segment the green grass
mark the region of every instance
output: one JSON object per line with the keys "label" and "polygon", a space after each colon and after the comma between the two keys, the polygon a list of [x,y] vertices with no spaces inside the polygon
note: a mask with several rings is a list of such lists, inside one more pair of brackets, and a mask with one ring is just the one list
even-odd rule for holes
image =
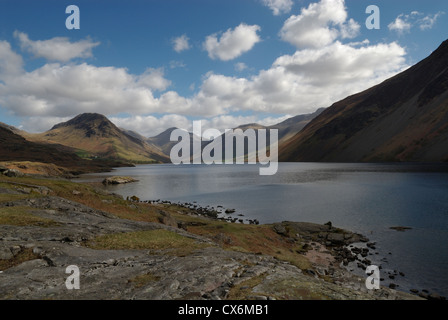
{"label": "green grass", "polygon": [[30,226],[49,227],[56,226],[59,224],[52,220],[44,218],[39,217],[30,213],[31,208],[20,206],[15,207],[8,207],[0,208],[0,225],[26,226]]}
{"label": "green grass", "polygon": [[162,229],[158,229],[156,230],[130,232],[115,234],[111,234],[100,236],[90,241],[86,244],[89,248],[104,250],[135,249],[148,249],[156,253],[159,251],[164,251],[164,253],[179,256],[187,256],[195,250],[206,247],[206,244],[199,243],[193,239],[187,238],[174,232]]}
{"label": "green grass", "polygon": [[[98,190],[93,185],[76,183],[61,179],[47,179],[28,177],[14,178],[2,177],[0,183],[7,185],[9,181],[43,186],[47,187],[53,191],[52,195],[79,202],[87,206],[110,213],[120,218],[148,222],[158,222],[159,211],[162,210],[168,213],[178,221],[186,224],[188,232],[212,239],[219,234],[223,234],[231,239],[231,243],[222,245],[224,249],[237,251],[257,253],[270,255],[284,261],[288,261],[302,269],[310,269],[310,263],[303,255],[296,253],[301,250],[301,243],[291,243],[274,232],[271,226],[265,225],[253,225],[225,222],[188,215],[192,210],[172,204],[168,205],[139,203],[134,203],[121,199]],[[90,242],[91,246],[115,248],[127,248],[159,250],[171,250],[180,253],[189,251],[188,244],[194,248],[198,245],[194,240],[175,234],[171,234],[171,238],[177,238],[169,245],[167,234],[159,239],[154,239],[157,232],[153,231],[146,231],[147,235],[136,233],[132,234],[110,235],[102,239],[96,244]],[[79,191],[80,195],[74,195],[73,190]],[[13,200],[7,199],[10,195],[3,195],[7,201]],[[20,198],[28,195],[16,195]],[[3,197],[0,193],[0,202]]]}

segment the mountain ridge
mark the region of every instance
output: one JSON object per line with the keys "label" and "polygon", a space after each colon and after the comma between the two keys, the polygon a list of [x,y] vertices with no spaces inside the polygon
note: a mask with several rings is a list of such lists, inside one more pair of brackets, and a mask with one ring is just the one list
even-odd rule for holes
{"label": "mountain ridge", "polygon": [[159,150],[120,129],[105,116],[97,113],[83,113],[67,121],[55,125],[48,131],[38,134],[28,134],[27,136],[31,141],[62,144],[77,149],[79,154],[81,154],[85,157],[97,157],[135,162],[136,163],[161,163],[168,162],[168,157]]}
{"label": "mountain ridge", "polygon": [[446,161],[448,157],[448,121],[447,117],[448,107],[448,41],[444,41],[430,56],[399,74],[373,87],[335,103],[310,122],[305,128],[283,144],[280,149],[280,161],[299,161],[360,162],[397,161]]}

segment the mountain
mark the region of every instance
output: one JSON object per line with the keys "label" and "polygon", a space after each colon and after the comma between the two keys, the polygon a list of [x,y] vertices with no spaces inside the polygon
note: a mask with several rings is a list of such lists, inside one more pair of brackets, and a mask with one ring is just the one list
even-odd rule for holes
{"label": "mountain", "polygon": [[256,130],[261,129],[278,129],[278,134],[279,142],[285,141],[287,140],[299,132],[312,120],[325,110],[325,108],[320,108],[313,113],[307,114],[303,114],[292,117],[280,123],[274,125],[268,126],[264,126],[256,123],[241,125],[234,129],[240,129],[244,131],[248,129],[252,129]]}
{"label": "mountain", "polygon": [[[178,142],[174,142],[170,141],[170,137],[172,132],[177,129],[175,126],[164,131],[158,135],[154,137],[147,138],[145,141],[158,147],[167,155],[169,156],[171,148]],[[192,135],[191,133],[190,136]]]}
{"label": "mountain", "polygon": [[[146,138],[146,142],[157,147],[161,149],[163,153],[169,157],[171,152],[172,147],[179,143],[179,141],[170,141],[171,133],[175,130],[179,128],[173,127],[164,131],[158,135],[154,137]],[[196,141],[200,142],[201,146],[204,147],[209,141],[199,141],[202,139],[190,132],[189,134],[190,138],[190,155],[193,156],[193,142]]]}
{"label": "mountain", "polygon": [[160,150],[152,147],[147,143],[135,137],[128,134],[117,127],[103,115],[95,113],[83,113],[68,121],[56,125],[49,131],[39,134],[31,134],[27,136],[30,140],[38,142],[43,142],[59,144],[71,147],[77,149],[77,154],[85,157],[94,158],[119,159],[132,162],[147,163],[151,162],[155,163],[168,162],[169,160]]}
{"label": "mountain", "polygon": [[308,114],[298,115],[294,117],[288,119],[278,124],[267,127],[267,129],[278,129],[279,143],[287,140],[292,137],[299,132],[309,123],[315,118],[321,114],[326,108],[320,108],[312,113]]}
{"label": "mountain", "polygon": [[[255,123],[241,125],[233,129],[232,135],[236,138],[244,139],[244,159],[247,160],[248,152],[248,146],[251,145],[255,146],[255,151],[258,152],[258,134],[257,130],[264,129],[266,130],[266,137],[268,145],[270,140],[270,130],[274,129],[278,130],[278,144],[280,144],[293,136],[302,130],[309,122],[320,114],[325,108],[321,108],[313,113],[295,116],[275,125],[265,126]],[[226,155],[225,151],[226,147],[226,134],[221,135],[221,141],[213,140],[209,142],[205,141],[202,146],[202,149],[207,146],[208,150],[217,148],[219,143],[221,144],[221,151],[223,158],[229,160],[227,161],[235,160],[236,150],[237,144],[234,139],[234,144],[232,150],[233,157]],[[255,130],[255,137],[245,135],[247,129],[251,129]],[[235,131],[240,128],[243,132]]]}
{"label": "mountain", "polygon": [[412,67],[374,87],[335,103],[308,124],[303,130],[281,145],[279,151],[280,161],[370,162],[387,161],[424,161],[431,162],[448,161],[448,39],[427,58]]}
{"label": "mountain", "polygon": [[90,160],[82,159],[75,154],[73,149],[63,146],[58,145],[32,142],[25,139],[25,138],[4,126],[0,126],[0,161],[26,161],[46,163],[51,163],[69,169],[74,174],[91,172],[108,171],[113,167],[117,167],[130,164],[114,161],[108,161]]}

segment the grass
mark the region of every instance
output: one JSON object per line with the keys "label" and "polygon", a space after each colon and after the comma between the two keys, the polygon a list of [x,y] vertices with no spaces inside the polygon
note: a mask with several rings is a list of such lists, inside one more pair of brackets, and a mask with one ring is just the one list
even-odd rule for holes
{"label": "grass", "polygon": [[[116,196],[107,194],[91,184],[77,183],[62,179],[49,179],[30,177],[11,178],[2,177],[0,183],[8,185],[8,181],[44,186],[52,190],[54,195],[81,203],[92,208],[110,213],[120,218],[138,221],[151,222],[158,222],[159,211],[162,210],[168,213],[178,221],[186,223],[188,232],[213,239],[217,235],[222,234],[231,239],[230,243],[222,245],[224,249],[270,255],[280,260],[287,261],[302,269],[307,269],[311,268],[309,261],[302,255],[296,252],[301,250],[301,243],[292,243],[272,230],[271,226],[265,225],[253,225],[234,223],[188,215],[192,210],[172,204],[160,204],[132,203]],[[164,237],[165,244],[158,242],[151,235],[151,230],[146,235],[142,234],[111,235],[101,240],[101,244],[105,245],[106,238],[111,243],[109,248],[113,248],[112,244],[115,243],[115,248],[142,248],[151,249],[154,244],[157,249],[169,248],[166,233]],[[182,241],[190,245],[195,241],[176,234],[170,236],[178,238],[172,244],[179,251],[187,252],[187,246],[179,247]],[[6,197],[13,196],[0,194],[0,201]],[[16,195],[20,198],[31,195]],[[75,189],[80,194],[72,194]],[[126,236],[130,239],[125,240]]]}
{"label": "grass", "polygon": [[91,248],[105,250],[132,249],[148,249],[153,252],[164,251],[164,253],[179,256],[185,256],[191,254],[193,251],[208,246],[205,244],[199,243],[193,239],[187,238],[174,232],[162,229],[158,229],[156,230],[129,232],[116,234],[111,234],[100,236],[88,242],[86,245]]}
{"label": "grass", "polygon": [[22,263],[26,261],[37,259],[40,257],[34,253],[33,254],[32,249],[28,248],[27,249],[23,249],[22,251],[12,258],[7,260],[4,260],[0,259],[0,271],[2,271],[21,264]]}
{"label": "grass", "polygon": [[52,227],[58,225],[58,223],[52,220],[44,218],[39,217],[30,213],[31,208],[22,206],[15,207],[8,207],[0,208],[0,225],[26,226]]}
{"label": "grass", "polygon": [[252,225],[231,223],[220,221],[214,221],[212,220],[204,225],[196,227],[188,227],[188,231],[193,233],[211,238],[221,233],[225,235],[231,239],[230,244],[222,244],[225,249],[243,252],[247,252],[270,255],[280,260],[287,261],[295,265],[301,269],[308,269],[312,267],[309,260],[297,252],[302,249],[301,243],[293,243],[289,242],[284,238],[275,233],[269,225]]}
{"label": "grass", "polygon": [[160,276],[156,276],[151,273],[148,273],[146,274],[139,275],[129,280],[128,282],[132,284],[136,288],[140,288],[145,286],[149,284],[149,283],[156,282],[160,280]]}
{"label": "grass", "polygon": [[[256,294],[252,293],[253,288],[254,288],[258,285],[265,279],[266,275],[267,274],[263,273],[255,277],[252,277],[232,287],[228,293],[227,300],[247,300],[252,295]],[[263,295],[262,293],[257,293],[256,295]]]}

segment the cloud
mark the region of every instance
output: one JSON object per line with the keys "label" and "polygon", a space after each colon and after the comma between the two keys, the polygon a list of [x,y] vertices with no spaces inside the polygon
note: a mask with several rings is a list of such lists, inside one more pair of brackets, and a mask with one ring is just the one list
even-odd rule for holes
{"label": "cloud", "polygon": [[400,34],[407,33],[405,32],[410,32],[412,26],[410,22],[408,22],[408,18],[409,16],[402,14],[401,14],[393,22],[388,25],[389,30],[394,31],[395,31]]}
{"label": "cloud", "polygon": [[299,49],[314,48],[321,48],[329,45],[339,38],[355,38],[359,33],[360,27],[358,23],[351,19],[347,22],[347,13],[344,0],[322,0],[317,3],[312,3],[306,8],[302,8],[300,15],[293,15],[286,20],[280,32],[281,39],[292,44]]}
{"label": "cloud", "polygon": [[[137,132],[146,137],[153,137],[170,128],[175,127],[183,129],[191,132],[192,128],[193,120],[192,120],[180,115],[171,114],[160,117],[156,117],[151,115],[145,116],[119,117],[110,117],[110,120],[119,127]],[[217,129],[223,133],[225,129],[231,129],[244,124],[253,123],[257,122],[258,124],[269,126],[283,121],[291,116],[287,115],[276,117],[270,117],[260,118],[255,115],[248,116],[234,115],[221,115],[215,117],[198,119],[196,120],[201,120],[202,131],[212,128]],[[51,126],[47,126],[49,129]],[[51,124],[56,124],[57,122]]]}
{"label": "cloud", "polygon": [[171,85],[171,81],[168,80],[164,78],[164,73],[163,69],[159,68],[159,69],[148,68],[142,75],[138,76],[137,81],[138,84],[146,87],[153,90],[164,91]]}
{"label": "cloud", "polygon": [[229,112],[243,110],[262,113],[289,114],[298,114],[312,112],[319,107],[326,107],[347,96],[366,89],[386,79],[407,67],[405,63],[405,50],[396,43],[371,45],[366,42],[358,43],[356,47],[336,42],[332,45],[318,49],[309,49],[298,51],[292,55],[285,55],[278,58],[269,69],[263,70],[250,78],[231,77],[212,73],[204,80],[199,94],[202,98],[202,103],[219,104],[220,108]]}
{"label": "cloud", "polygon": [[235,64],[235,70],[240,72],[246,69],[247,69],[247,65],[246,64],[242,62],[239,62]]}
{"label": "cloud", "polygon": [[159,118],[151,115],[143,116],[138,115],[129,117],[110,117],[110,119],[113,123],[119,127],[136,132],[146,137],[151,137],[155,136],[172,127],[175,127],[184,129],[191,130],[192,122],[184,116],[174,114],[170,114],[159,117]]}
{"label": "cloud", "polygon": [[[78,64],[62,65],[58,63],[49,63],[30,72],[23,71],[12,76],[0,74],[0,78],[4,80],[4,84],[0,86],[0,105],[10,110],[17,116],[44,116],[65,117],[84,112],[90,112],[94,111],[106,114],[114,114],[124,112],[135,113],[168,112],[184,112],[186,104],[180,96],[173,100],[174,93],[164,92],[158,100],[152,95],[155,90],[163,91],[169,86],[170,81],[164,78],[162,69],[147,69],[144,73],[137,75],[130,74],[126,69],[113,67],[97,67],[86,63]],[[5,56],[0,53],[0,62],[9,56],[9,60],[17,60],[16,56],[9,54]],[[165,103],[162,109],[159,103]],[[183,104],[176,106],[179,101]]]}
{"label": "cloud", "polygon": [[71,117],[57,117],[47,116],[43,117],[39,116],[31,116],[33,117],[28,117],[23,121],[22,121],[20,126],[18,126],[19,129],[24,130],[31,133],[40,133],[51,129],[55,125],[59,123],[65,122],[71,119]]}
{"label": "cloud", "polygon": [[440,16],[444,14],[444,12],[439,12],[433,15],[428,15],[419,20],[419,28],[422,30],[427,30],[432,29],[432,28],[435,24]]}
{"label": "cloud", "polygon": [[185,35],[187,34],[183,34],[183,35],[173,39],[172,41],[173,47],[174,50],[179,53],[186,50],[190,49],[191,47],[189,43],[189,38]]}
{"label": "cloud", "polygon": [[[351,39],[357,36],[360,27],[354,20],[349,18],[343,0],[323,0],[303,8],[299,15],[293,15],[286,20],[280,33],[282,39],[298,46],[295,52],[277,57],[270,66],[244,77],[236,71],[248,68],[243,62],[234,63],[235,76],[208,72],[189,89],[194,89],[190,96],[183,96],[170,88],[172,82],[164,76],[164,68],[149,68],[140,74],[133,74],[124,68],[112,67],[99,67],[83,62],[51,62],[29,71],[24,71],[22,57],[13,51],[7,41],[0,41],[0,106],[15,115],[29,118],[25,123],[36,130],[55,124],[82,112],[98,112],[111,117],[118,126],[136,131],[146,136],[153,136],[172,126],[190,129],[192,117],[204,119],[204,129],[208,126],[221,130],[252,122],[271,124],[284,120],[287,116],[314,112],[318,107],[327,107],[339,100],[375,85],[408,67],[405,62],[406,51],[396,43],[385,43],[371,44],[368,40],[343,43],[344,39]],[[242,24],[232,29],[207,37],[203,45],[211,58],[226,61],[233,59],[252,49],[255,44],[261,40],[259,34],[260,26]],[[412,13],[420,19],[425,16],[418,13]],[[177,63],[173,62],[167,68],[176,67]]]}
{"label": "cloud", "polygon": [[13,51],[12,52],[11,45],[6,41],[0,41],[0,86],[2,81],[15,76],[23,72],[23,61],[22,57]]}
{"label": "cloud", "polygon": [[287,13],[290,12],[293,5],[293,1],[291,0],[261,0],[263,4],[271,9],[274,15],[279,15],[283,13]]}
{"label": "cloud", "polygon": [[68,38],[62,37],[57,37],[47,40],[43,40],[33,41],[29,39],[28,35],[22,32],[16,31],[14,33],[14,37],[18,39],[22,50],[26,50],[38,58],[44,58],[50,61],[68,62],[69,61],[76,58],[88,58],[92,56],[92,49],[100,44],[99,42],[92,42],[90,39],[82,40],[75,42],[70,42]]}
{"label": "cloud", "polygon": [[249,25],[242,23],[234,29],[229,29],[218,38],[218,34],[214,34],[207,36],[203,44],[204,49],[208,52],[209,57],[212,59],[219,59],[223,61],[226,61],[234,59],[251,50],[255,44],[262,40],[257,33],[261,28],[257,25]]}
{"label": "cloud", "polygon": [[388,25],[389,31],[394,31],[401,35],[411,32],[412,27],[416,26],[423,31],[432,29],[435,24],[440,16],[445,13],[441,11],[435,14],[430,14],[426,15],[423,13],[417,11],[413,11],[409,14],[401,14],[392,22]]}
{"label": "cloud", "polygon": [[[395,43],[371,45],[366,40],[353,46],[336,42],[324,48],[300,50],[291,55],[285,55],[276,59],[269,69],[262,70],[248,78],[227,76],[210,72],[203,79],[195,94],[191,97],[184,97],[173,91],[165,91],[171,82],[164,77],[163,69],[148,69],[140,75],[130,74],[125,68],[107,67],[97,67],[86,63],[65,65],[57,63],[50,63],[29,72],[22,70],[20,56],[12,52],[7,42],[0,42],[0,61],[4,61],[3,65],[15,66],[13,70],[0,74],[0,79],[4,79],[0,86],[0,105],[18,116],[29,117],[45,117],[51,119],[70,117],[83,112],[97,112],[109,115],[126,113],[136,116],[153,114],[170,115],[182,117],[193,116],[211,119],[222,116],[230,116],[237,112],[249,112],[257,116],[252,119],[244,119],[253,122],[263,114],[294,115],[313,112],[319,107],[326,107],[338,100],[372,86],[406,68],[404,61],[405,50]],[[41,128],[45,125],[43,121],[39,126],[34,118],[34,127]],[[156,89],[162,92],[157,99],[153,94]],[[12,72],[15,76],[7,76]]]}

